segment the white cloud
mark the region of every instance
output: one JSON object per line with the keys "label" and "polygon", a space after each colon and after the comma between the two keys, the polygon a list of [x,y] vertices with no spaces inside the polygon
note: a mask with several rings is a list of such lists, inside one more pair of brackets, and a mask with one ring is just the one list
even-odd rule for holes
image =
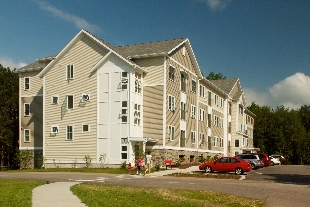
{"label": "white cloud", "polygon": [[264,106],[269,106],[272,108],[283,105],[284,107],[292,109],[298,109],[304,105],[310,105],[310,77],[302,73],[297,73],[281,81],[273,86],[266,92],[261,93],[249,88],[243,89],[247,102],[247,106],[254,102],[261,106],[266,105]]}
{"label": "white cloud", "polygon": [[97,26],[88,22],[84,19],[74,15],[66,13],[62,11],[50,4],[49,3],[38,0],[32,0],[37,3],[38,3],[41,8],[49,12],[50,12],[57,17],[58,17],[68,22],[73,23],[76,27],[80,29],[84,29],[94,33],[101,30],[100,27]]}
{"label": "white cloud", "polygon": [[198,0],[201,2],[205,2],[212,11],[213,9],[213,11],[226,9],[231,0]]}
{"label": "white cloud", "polygon": [[14,69],[14,68],[18,69],[22,67],[27,65],[26,63],[19,61],[21,62],[13,62],[15,61],[10,58],[6,57],[1,57],[0,55],[0,63],[3,67],[7,68],[8,66],[10,69]]}

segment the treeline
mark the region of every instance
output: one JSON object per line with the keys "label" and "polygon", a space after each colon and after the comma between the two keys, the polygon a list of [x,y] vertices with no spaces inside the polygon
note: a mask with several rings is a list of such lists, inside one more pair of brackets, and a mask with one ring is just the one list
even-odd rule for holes
{"label": "treeline", "polygon": [[17,167],[18,164],[14,158],[14,156],[18,151],[19,143],[18,145],[19,133],[19,122],[18,124],[19,116],[18,110],[19,108],[19,97],[18,74],[15,69],[5,68],[0,64],[0,95],[1,99],[0,104],[0,162],[1,170],[3,166],[8,166],[11,168]]}
{"label": "treeline", "polygon": [[290,164],[310,164],[310,106],[304,105],[297,110],[286,108],[282,106],[272,109],[266,106],[260,106],[254,103],[247,108],[256,115],[254,125],[254,146],[260,148],[260,150],[270,155],[273,154],[279,154],[287,158]]}

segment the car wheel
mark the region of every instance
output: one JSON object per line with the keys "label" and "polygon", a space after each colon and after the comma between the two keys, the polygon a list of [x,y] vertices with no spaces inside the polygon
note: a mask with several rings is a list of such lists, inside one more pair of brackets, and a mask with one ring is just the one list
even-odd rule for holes
{"label": "car wheel", "polygon": [[206,166],[204,169],[206,173],[212,173],[212,168],[210,166]]}
{"label": "car wheel", "polygon": [[255,165],[252,163],[250,164],[253,170],[255,169]]}
{"label": "car wheel", "polygon": [[243,170],[240,168],[236,168],[235,170],[235,174],[240,175],[244,174],[243,173]]}

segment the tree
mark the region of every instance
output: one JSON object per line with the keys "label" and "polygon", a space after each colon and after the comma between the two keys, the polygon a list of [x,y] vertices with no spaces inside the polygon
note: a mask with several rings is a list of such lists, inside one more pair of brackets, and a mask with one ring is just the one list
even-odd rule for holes
{"label": "tree", "polygon": [[214,72],[210,72],[208,76],[207,75],[206,79],[211,80],[215,80],[226,79],[226,76],[222,76],[224,75],[221,73],[215,74]]}
{"label": "tree", "polygon": [[0,95],[1,99],[0,104],[0,115],[1,113],[0,120],[0,166],[8,166],[12,167],[13,163],[14,154],[18,148],[19,129],[18,116],[18,99],[19,101],[18,94],[18,74],[15,69],[13,71],[9,68],[4,68],[0,63]]}

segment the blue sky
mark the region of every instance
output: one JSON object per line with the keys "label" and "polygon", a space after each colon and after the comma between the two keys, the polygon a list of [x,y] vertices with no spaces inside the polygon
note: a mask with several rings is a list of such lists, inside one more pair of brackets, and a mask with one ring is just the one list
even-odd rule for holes
{"label": "blue sky", "polygon": [[248,104],[254,101],[258,104],[274,107],[282,105],[286,107],[298,109],[300,105],[310,105],[310,0],[259,0],[158,0],[154,1],[132,0],[107,1],[93,0],[1,0],[0,15],[0,25],[1,29],[0,38],[0,63],[6,67],[18,68],[45,56],[56,54],[83,28],[115,46],[157,41],[185,37],[189,38],[192,47],[201,70],[206,76],[211,72],[224,74],[227,78],[239,78]]}

